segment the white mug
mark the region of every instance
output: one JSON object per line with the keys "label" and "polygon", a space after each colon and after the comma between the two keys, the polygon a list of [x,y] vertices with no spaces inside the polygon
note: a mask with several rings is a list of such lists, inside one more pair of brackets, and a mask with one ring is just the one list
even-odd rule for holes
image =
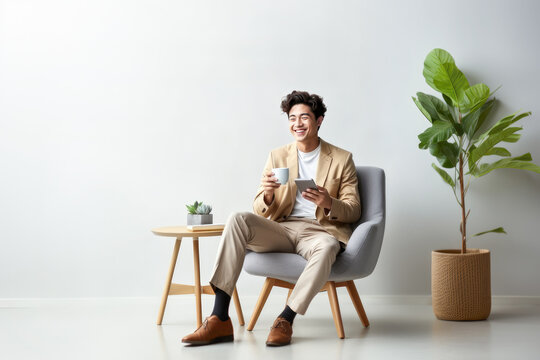
{"label": "white mug", "polygon": [[275,176],[278,180],[276,181],[280,184],[286,184],[289,178],[289,169],[287,168],[273,168],[272,171],[274,174],[274,178]]}

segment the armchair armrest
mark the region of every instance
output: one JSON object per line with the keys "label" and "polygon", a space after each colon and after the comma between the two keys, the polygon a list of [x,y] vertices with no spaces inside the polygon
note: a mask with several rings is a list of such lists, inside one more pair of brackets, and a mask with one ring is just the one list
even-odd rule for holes
{"label": "armchair armrest", "polygon": [[344,252],[339,255],[338,260],[334,265],[333,272],[335,274],[351,276],[351,278],[359,278],[367,276],[372,272],[376,265],[382,244],[384,229],[384,219],[381,217],[361,223],[356,228],[351,236]]}

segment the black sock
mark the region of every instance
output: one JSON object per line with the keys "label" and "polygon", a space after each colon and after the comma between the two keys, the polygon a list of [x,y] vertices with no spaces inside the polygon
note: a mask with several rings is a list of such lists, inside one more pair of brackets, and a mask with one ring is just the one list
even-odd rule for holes
{"label": "black sock", "polygon": [[279,316],[285,319],[292,325],[292,324],[297,313],[295,312],[287,305],[283,311]]}
{"label": "black sock", "polygon": [[231,298],[227,293],[213,285],[213,289],[215,293],[215,301],[213,310],[211,315],[216,315],[222,321],[228,320],[229,316],[228,311]]}

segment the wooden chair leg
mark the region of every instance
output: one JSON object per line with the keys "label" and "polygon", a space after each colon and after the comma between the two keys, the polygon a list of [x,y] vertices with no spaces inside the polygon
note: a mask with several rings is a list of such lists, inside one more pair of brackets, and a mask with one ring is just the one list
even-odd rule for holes
{"label": "wooden chair leg", "polygon": [[289,298],[293,291],[293,288],[289,289],[287,296],[287,302]]}
{"label": "wooden chair leg", "polygon": [[239,299],[238,293],[236,287],[235,287],[233,291],[233,301],[234,301],[237,314],[239,320],[239,324],[242,326],[245,325],[243,314],[241,306]]}
{"label": "wooden chair leg", "polygon": [[346,282],[346,287],[353,303],[358,315],[362,322],[364,326],[365,327],[369,327],[370,324],[364,309],[360,298],[353,280]]}
{"label": "wooden chair leg", "polygon": [[248,326],[247,329],[249,331],[253,330],[254,327],[269,295],[274,285],[275,279],[270,278],[266,278],[266,279],[255,307]]}
{"label": "wooden chair leg", "polygon": [[335,282],[332,281],[327,283],[327,291],[332,312],[334,321],[339,338],[342,339],[345,337],[344,331],[341,314],[338,299],[336,289]]}

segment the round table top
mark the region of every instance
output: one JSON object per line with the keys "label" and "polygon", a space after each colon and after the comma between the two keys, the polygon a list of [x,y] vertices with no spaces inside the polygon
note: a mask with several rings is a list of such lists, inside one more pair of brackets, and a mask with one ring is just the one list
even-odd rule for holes
{"label": "round table top", "polygon": [[211,230],[195,231],[191,231],[187,230],[187,226],[169,226],[167,227],[161,227],[152,229],[152,231],[155,235],[173,237],[202,237],[221,236],[223,231],[224,230]]}

